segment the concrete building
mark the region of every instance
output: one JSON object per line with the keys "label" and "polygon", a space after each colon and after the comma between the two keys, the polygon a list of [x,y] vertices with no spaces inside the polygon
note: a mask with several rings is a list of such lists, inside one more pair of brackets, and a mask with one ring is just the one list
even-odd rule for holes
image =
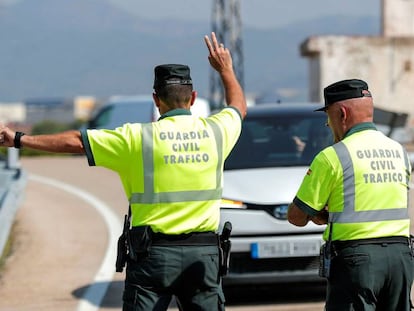
{"label": "concrete building", "polygon": [[26,107],[24,103],[22,102],[12,102],[14,103],[8,102],[9,103],[4,102],[0,102],[0,123],[6,124],[15,123],[21,123],[25,121],[26,119]]}
{"label": "concrete building", "polygon": [[409,128],[414,128],[414,0],[382,0],[381,29],[381,36],[337,36],[333,35],[308,37],[300,46],[302,56],[309,58],[309,101],[316,102],[323,102],[323,88],[329,84],[342,79],[359,78],[367,81],[374,97],[375,107],[409,114],[408,123]]}

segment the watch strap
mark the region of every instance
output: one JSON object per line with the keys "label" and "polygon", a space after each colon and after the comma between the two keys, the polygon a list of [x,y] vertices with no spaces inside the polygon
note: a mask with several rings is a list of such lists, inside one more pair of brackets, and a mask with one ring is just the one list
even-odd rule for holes
{"label": "watch strap", "polygon": [[25,133],[17,131],[15,134],[14,141],[14,147],[18,149],[21,148],[21,137],[25,135]]}

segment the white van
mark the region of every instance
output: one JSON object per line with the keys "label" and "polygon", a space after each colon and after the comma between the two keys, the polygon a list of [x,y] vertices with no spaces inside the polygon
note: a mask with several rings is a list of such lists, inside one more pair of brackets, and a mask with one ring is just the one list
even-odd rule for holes
{"label": "white van", "polygon": [[[93,129],[113,129],[121,126],[126,123],[144,123],[156,121],[160,115],[154,103],[151,95],[123,95],[121,96],[112,96],[104,105],[97,109],[93,117],[89,121],[86,126],[86,128]],[[191,109],[192,115],[207,117],[210,113],[210,107],[209,103],[205,98],[197,98]]]}

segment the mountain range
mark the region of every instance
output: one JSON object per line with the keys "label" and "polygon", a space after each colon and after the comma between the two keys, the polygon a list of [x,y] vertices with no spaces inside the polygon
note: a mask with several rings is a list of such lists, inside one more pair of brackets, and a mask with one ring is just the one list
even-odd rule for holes
{"label": "mountain range", "polygon": [[[0,8],[0,102],[11,101],[23,101],[28,98],[45,97],[71,97],[79,95],[90,95],[102,98],[116,94],[152,93],[153,67],[161,63],[184,63],[190,65],[195,88],[200,96],[208,97],[210,74],[210,68],[207,58],[208,53],[203,40],[204,35],[211,32],[211,23],[176,20],[157,20],[140,18],[100,0],[23,0],[14,5]],[[274,29],[242,28],[244,71],[244,90],[262,100],[303,101],[307,99],[308,77],[308,61],[300,56],[299,46],[308,36],[328,34],[337,35],[378,35],[380,31],[380,21],[371,17],[330,16],[301,22]]]}

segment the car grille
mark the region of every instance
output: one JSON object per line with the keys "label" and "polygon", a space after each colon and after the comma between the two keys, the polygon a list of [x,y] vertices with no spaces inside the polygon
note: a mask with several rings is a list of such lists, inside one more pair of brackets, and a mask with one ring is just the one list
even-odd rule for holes
{"label": "car grille", "polygon": [[254,204],[245,202],[246,208],[252,210],[263,210],[273,217],[280,220],[287,220],[287,218],[288,204],[272,204],[268,205],[260,204]]}
{"label": "car grille", "polygon": [[230,273],[259,273],[283,271],[300,271],[313,270],[318,269],[319,265],[319,256],[307,257],[276,258],[252,259],[249,253],[232,253],[230,257],[230,267],[229,269]]}

